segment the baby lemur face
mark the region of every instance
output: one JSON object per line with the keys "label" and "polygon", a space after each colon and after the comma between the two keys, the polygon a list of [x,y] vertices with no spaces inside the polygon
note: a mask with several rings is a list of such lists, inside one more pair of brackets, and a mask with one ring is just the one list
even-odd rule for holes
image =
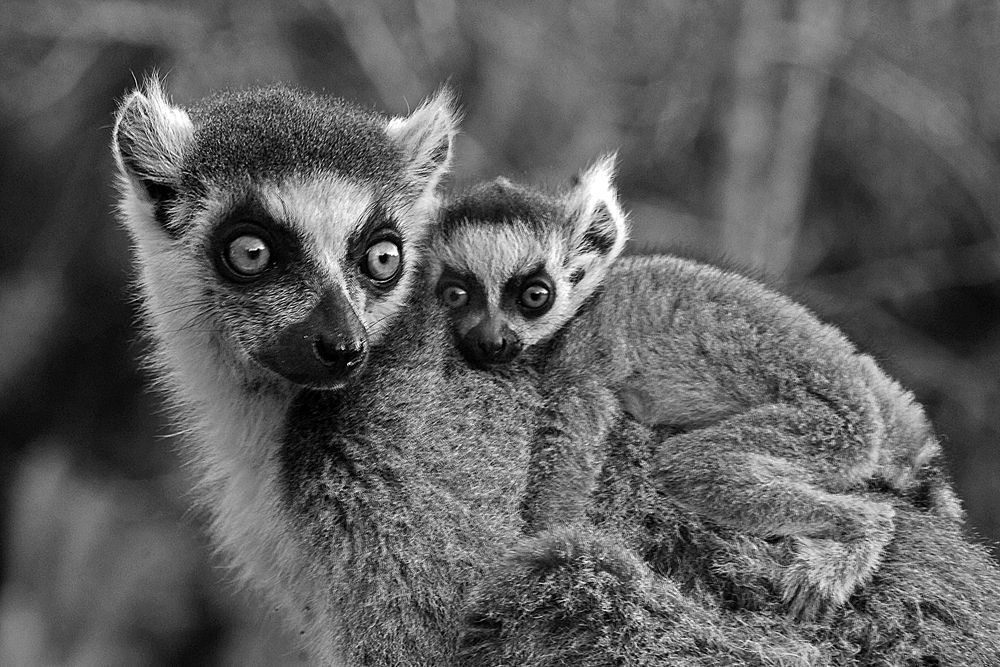
{"label": "baby lemur face", "polygon": [[152,322],[160,338],[173,339],[185,334],[217,350],[224,363],[247,381],[285,381],[312,388],[337,388],[355,376],[395,315],[404,307],[415,278],[417,254],[434,210],[434,189],[448,165],[456,120],[449,93],[443,92],[406,118],[389,119],[338,100],[277,88],[222,94],[188,110],[170,105],[156,81],[131,95],[121,107],[115,129],[115,151],[120,169],[121,209],[140,256]]}
{"label": "baby lemur face", "polygon": [[456,343],[468,361],[481,368],[509,363],[524,350],[548,339],[570,320],[603,282],[614,259],[621,253],[627,237],[627,224],[612,183],[614,165],[612,157],[605,157],[583,172],[569,192],[552,194],[511,183],[503,178],[473,188],[447,203],[432,245],[432,261],[438,298],[450,313]]}

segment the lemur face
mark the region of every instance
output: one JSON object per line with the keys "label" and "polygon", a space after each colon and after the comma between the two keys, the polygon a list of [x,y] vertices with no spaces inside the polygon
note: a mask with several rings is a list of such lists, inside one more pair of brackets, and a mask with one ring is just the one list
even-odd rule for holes
{"label": "lemur face", "polygon": [[405,305],[415,278],[419,251],[434,210],[434,189],[448,165],[456,119],[450,96],[445,91],[404,119],[388,119],[345,103],[279,88],[220,95],[188,111],[170,105],[155,81],[134,94],[122,105],[115,130],[115,149],[121,172],[122,210],[137,247],[143,271],[157,275],[147,280],[147,307],[161,315],[151,320],[167,329],[158,338],[200,332],[241,375],[321,389],[340,388],[361,370],[369,352]]}
{"label": "lemur face", "polygon": [[445,208],[432,247],[432,262],[438,299],[449,312],[457,345],[469,363],[485,369],[508,363],[529,348],[550,338],[575,316],[579,308],[603,282],[614,259],[620,254],[627,237],[627,224],[611,183],[614,159],[606,157],[582,173],[573,189],[558,196],[519,186],[503,178],[476,187],[451,201]]}
{"label": "lemur face", "polygon": [[486,367],[511,362],[523,350],[550,336],[573,315],[569,307],[571,291],[565,270],[566,245],[556,238],[539,239],[521,225],[497,226],[485,223],[467,225],[450,237],[447,247],[436,248],[436,255],[442,266],[436,289],[439,300],[448,309],[457,345],[467,360],[477,366]]}
{"label": "lemur face", "polygon": [[296,384],[317,388],[337,388],[362,368],[370,348],[384,332],[387,321],[403,307],[414,270],[410,255],[415,239],[400,218],[403,212],[391,205],[374,189],[329,176],[256,186],[238,195],[223,193],[198,233],[204,254],[197,272],[212,317],[229,339],[257,363]]}

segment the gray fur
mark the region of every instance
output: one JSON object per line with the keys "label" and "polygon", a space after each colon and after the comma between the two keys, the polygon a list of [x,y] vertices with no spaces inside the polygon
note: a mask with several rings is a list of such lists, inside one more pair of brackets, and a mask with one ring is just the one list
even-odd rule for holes
{"label": "gray fur", "polygon": [[284,177],[325,171],[341,174],[382,185],[398,180],[403,163],[403,153],[387,139],[385,128],[389,118],[338,98],[325,97],[283,86],[269,88],[220,93],[192,107],[189,112],[197,127],[194,143],[184,162],[185,183],[212,181],[239,181],[246,178],[279,180]]}
{"label": "gray fur", "polygon": [[442,211],[441,220],[436,232],[446,240],[457,230],[464,226],[485,224],[502,225],[523,224],[537,233],[552,226],[562,212],[562,203],[558,198],[537,190],[518,185],[503,177],[498,177],[493,181],[477,184],[460,193],[450,196],[447,205]]}
{"label": "gray fur", "polygon": [[539,408],[533,386],[473,372],[454,353],[434,303],[413,303],[392,338],[377,350],[367,372],[341,393],[301,392],[289,410],[285,435],[278,454],[282,463],[284,499],[308,543],[313,566],[321,571],[332,606],[325,631],[335,634],[347,665],[445,664],[458,648],[467,593],[521,536],[519,503],[524,494],[531,437],[530,417]]}
{"label": "gray fur", "polygon": [[653,479],[661,436],[627,418],[615,427],[585,526],[553,528],[519,544],[474,591],[463,648],[464,665],[517,665],[532,667],[567,665],[654,665],[893,666],[964,665],[990,667],[1000,664],[1000,570],[986,550],[969,540],[956,520],[936,516],[892,494],[870,494],[871,501],[892,505],[896,512],[896,531],[873,578],[842,606],[809,623],[795,622],[785,614],[773,583],[791,555],[785,542],[760,539],[710,522],[663,493]]}

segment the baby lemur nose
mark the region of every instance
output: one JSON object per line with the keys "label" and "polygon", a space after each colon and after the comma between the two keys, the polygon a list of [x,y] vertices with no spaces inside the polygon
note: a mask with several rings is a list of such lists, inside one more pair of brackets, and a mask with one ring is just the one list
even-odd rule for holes
{"label": "baby lemur nose", "polygon": [[519,354],[522,348],[521,342],[517,334],[504,323],[491,319],[485,319],[469,331],[461,342],[460,347],[465,357],[471,362],[480,366],[498,365],[510,362]]}

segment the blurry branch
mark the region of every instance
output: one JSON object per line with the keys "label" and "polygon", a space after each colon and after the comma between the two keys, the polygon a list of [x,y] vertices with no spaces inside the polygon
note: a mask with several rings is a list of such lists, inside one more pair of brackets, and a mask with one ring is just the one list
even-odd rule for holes
{"label": "blurry branch", "polygon": [[[891,312],[874,297],[830,291],[824,285],[808,282],[797,289],[807,303],[822,305],[817,308],[824,320],[839,322],[851,334],[860,336],[867,351],[882,364],[890,363],[904,385],[920,393],[934,392],[947,398],[955,406],[960,407],[970,415],[976,412],[975,406],[983,401],[983,388],[995,384],[996,374],[989,366],[976,359],[965,358]],[[851,322],[859,323],[852,332]]]}
{"label": "blurry branch", "polygon": [[126,43],[182,50],[196,43],[204,30],[204,22],[196,14],[183,9],[148,3],[121,1],[91,2],[6,2],[0,6],[0,35],[8,40],[15,38],[26,38],[49,41],[51,46],[45,56],[19,70],[8,65],[7,70],[15,72],[4,78],[0,87],[0,99],[6,112],[12,116],[29,117],[39,113],[63,100],[86,79],[91,67],[98,61],[101,48],[110,43]]}
{"label": "blurry branch", "polygon": [[28,2],[20,1],[4,2],[0,13],[0,25],[9,26],[5,31],[24,36],[69,40],[111,42],[179,48],[186,42],[200,41],[205,21],[200,14],[172,3],[163,5],[125,0],[108,0],[101,2],[70,2],[47,0]]}
{"label": "blurry branch", "polygon": [[325,0],[325,4],[342,25],[345,38],[368,76],[370,84],[375,88],[384,103],[394,105],[402,96],[409,104],[414,105],[432,90],[432,85],[423,79],[420,72],[421,68],[413,64],[413,54],[406,53],[398,42],[375,4],[354,2],[343,0]]}
{"label": "blurry branch", "polygon": [[30,374],[29,370],[48,348],[64,308],[64,288],[62,284],[62,276],[57,273],[27,269],[14,278],[6,280],[0,291],[0,390],[0,397],[14,390],[19,380]]}
{"label": "blurry branch", "polygon": [[956,248],[913,251],[904,256],[868,261],[858,268],[808,279],[800,285],[807,289],[879,300],[903,301],[940,289],[1000,282],[1000,248],[996,240],[991,240]]}
{"label": "blurry branch", "polygon": [[[722,248],[727,255],[762,268],[774,277],[785,274],[792,256],[808,184],[809,170],[825,100],[832,62],[841,54],[840,28],[844,20],[842,4],[823,0],[802,0],[797,4],[798,22],[788,27],[780,20],[778,3],[743,3],[739,34],[734,50],[735,68],[732,105],[726,124],[728,164],[722,178]],[[787,73],[784,96],[773,105],[773,68],[779,62],[796,63]]]}
{"label": "blurry branch", "polygon": [[781,276],[791,262],[808,186],[809,172],[827,96],[828,78],[821,73],[840,55],[837,39],[843,19],[843,5],[825,0],[809,0],[800,5],[801,18],[793,30],[794,41],[790,48],[792,61],[796,64],[788,71],[786,96],[778,110],[774,135],[773,158],[768,186],[768,196],[763,203],[761,220],[770,242],[764,266]]}
{"label": "blurry branch", "polygon": [[[57,219],[44,225],[22,257],[19,269],[12,271],[0,286],[0,392],[0,396],[15,389],[19,379],[29,375],[32,367],[48,350],[51,342],[61,334],[58,329],[60,318],[65,314],[66,298],[66,284],[73,255],[89,228],[87,224],[64,225]],[[82,159],[76,163],[82,165]]]}
{"label": "blurry branch", "polygon": [[179,521],[174,499],[182,496],[160,478],[137,482],[111,476],[91,477],[74,466],[74,457],[65,442],[38,442],[13,472],[2,545],[6,559],[5,584],[0,591],[0,664],[33,667],[60,665],[136,665],[191,664],[194,648],[201,659],[195,663],[255,666],[299,664],[288,636],[278,630],[275,620],[262,619],[240,598],[233,598],[216,584],[221,574],[208,563],[201,542],[190,523]]}
{"label": "blurry branch", "polygon": [[458,9],[454,0],[416,0],[414,7],[418,23],[420,27],[419,31],[421,43],[431,60],[447,60],[454,47],[458,36],[457,13]]}
{"label": "blurry branch", "polygon": [[[24,118],[34,116],[65,99],[85,78],[89,69],[96,63],[100,53],[100,47],[96,45],[57,41],[41,61],[23,73],[4,79],[0,97],[5,112],[12,116]],[[38,85],[39,81],[45,81],[45,85]]]}
{"label": "blurry branch", "polygon": [[860,56],[842,75],[846,83],[866,96],[880,108],[895,116],[925,145],[943,160],[954,173],[990,224],[996,237],[1000,237],[1000,165],[991,154],[985,141],[977,137],[970,127],[968,107],[960,98],[946,96],[905,72],[893,64],[872,54]]}
{"label": "blurry branch", "polygon": [[[60,330],[60,323],[67,312],[67,287],[71,279],[74,256],[87,245],[85,240],[95,224],[103,224],[103,220],[86,218],[66,224],[67,217],[57,215],[38,221],[30,213],[26,220],[35,224],[36,232],[21,255],[17,266],[9,266],[0,287],[0,397],[16,388],[19,381],[31,375],[32,369],[51,348],[53,341],[73,339]],[[80,174],[93,168],[92,156],[79,148],[64,159],[71,163],[71,171],[64,173],[68,183],[76,183]]]}
{"label": "blurry branch", "polygon": [[[843,37],[843,28],[850,20],[842,3],[802,0],[797,5],[798,19],[794,25],[784,26],[773,3],[746,3],[742,7],[739,37],[734,48],[735,68],[732,105],[725,123],[727,163],[720,180],[722,248],[727,255],[760,267],[773,276],[784,275],[792,258],[808,185],[809,169],[825,106],[827,85],[834,76],[871,100],[875,107],[895,117],[948,166],[994,230],[994,235],[1000,238],[1000,165],[985,142],[972,131],[967,106],[962,99],[932,88],[878,55],[866,51],[841,64],[858,40]],[[789,66],[784,91],[775,102],[774,65],[783,63]]]}

